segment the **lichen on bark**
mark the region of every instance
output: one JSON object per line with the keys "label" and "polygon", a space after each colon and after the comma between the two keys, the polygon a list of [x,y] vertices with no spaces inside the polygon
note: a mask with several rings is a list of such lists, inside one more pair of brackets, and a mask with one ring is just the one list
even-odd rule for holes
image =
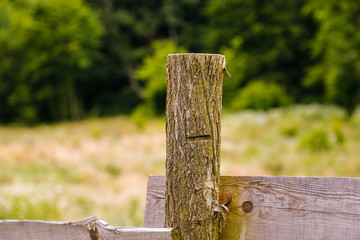
{"label": "lichen on bark", "polygon": [[165,227],[174,227],[179,239],[218,239],[218,234],[222,225],[222,210],[218,203],[219,184],[220,138],[222,102],[222,82],[224,70],[225,57],[217,54],[172,54],[168,56],[166,77],[167,83],[166,126],[166,164]]}

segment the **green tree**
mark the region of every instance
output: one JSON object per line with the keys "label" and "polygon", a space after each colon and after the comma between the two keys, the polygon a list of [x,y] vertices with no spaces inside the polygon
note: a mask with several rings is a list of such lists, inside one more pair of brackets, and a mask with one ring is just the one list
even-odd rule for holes
{"label": "green tree", "polygon": [[282,107],[291,104],[291,99],[287,95],[283,88],[278,85],[274,83],[270,83],[259,81],[254,81],[249,83],[246,87],[240,90],[238,95],[234,98],[232,106],[234,110],[248,109],[263,110],[268,110],[272,108],[278,107]]}
{"label": "green tree", "polygon": [[352,111],[356,105],[360,103],[360,13],[360,5],[359,1],[347,0],[338,1],[332,0],[308,0],[302,11],[315,18],[319,26],[316,36],[311,44],[313,57],[318,63],[308,68],[304,84],[309,87],[313,87],[320,84],[325,90],[325,99],[329,102],[334,102],[344,107],[350,111]]}
{"label": "green tree", "polygon": [[65,0],[61,1],[51,0],[18,0],[14,1],[2,0],[0,4],[0,94],[2,101],[2,106],[0,110],[0,117],[2,122],[18,121],[31,122],[43,120],[78,119],[80,112],[78,99],[75,87],[75,77],[78,72],[89,67],[92,63],[103,31],[101,25],[93,11],[80,0]]}
{"label": "green tree", "polygon": [[151,47],[154,39],[169,39],[176,44],[178,44],[191,47],[191,51],[200,51],[202,45],[200,38],[196,37],[204,24],[205,17],[200,14],[200,9],[205,3],[199,0],[183,0],[179,1],[171,0],[154,0],[150,1],[136,0],[85,0],[94,8],[98,10],[105,27],[105,32],[101,48],[102,57],[96,63],[96,65],[84,74],[80,76],[80,81],[82,85],[80,92],[86,110],[93,112],[100,115],[106,114],[127,113],[131,112],[135,106],[144,101],[144,81],[139,80],[135,71],[142,63],[143,58],[153,53]]}
{"label": "green tree", "polygon": [[144,82],[145,86],[144,93],[144,104],[139,106],[136,110],[135,115],[149,115],[160,114],[164,113],[166,100],[166,82],[165,78],[166,72],[166,63],[168,54],[175,53],[186,53],[187,51],[184,47],[178,46],[169,40],[157,40],[152,44],[153,52],[151,55],[146,56],[143,60],[143,62],[136,71],[138,79]]}
{"label": "green tree", "polygon": [[249,0],[210,0],[205,10],[205,12],[209,19],[208,27],[204,42],[208,49],[213,52],[221,51],[227,58],[227,68],[230,72],[233,78],[224,80],[224,105],[229,106],[238,93],[238,89],[245,86],[250,82],[255,81],[271,82],[276,83],[285,87],[287,92],[297,100],[302,100],[305,90],[302,85],[302,79],[305,74],[304,69],[310,62],[307,40],[313,35],[314,29],[311,24],[311,18],[303,16],[301,10],[304,0],[277,0],[271,1]]}

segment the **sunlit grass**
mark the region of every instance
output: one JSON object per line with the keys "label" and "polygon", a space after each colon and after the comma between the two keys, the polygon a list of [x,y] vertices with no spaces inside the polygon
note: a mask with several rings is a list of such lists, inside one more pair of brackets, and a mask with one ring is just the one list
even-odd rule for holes
{"label": "sunlit grass", "polygon": [[[234,174],[240,171],[246,174],[289,175],[324,176],[357,176],[360,172],[360,150],[358,150],[360,126],[357,111],[352,118],[348,118],[344,111],[334,107],[314,105],[310,106],[298,106],[285,109],[276,109],[266,113],[249,111],[225,116],[223,123],[223,159]],[[237,170],[233,164],[239,161]],[[251,171],[247,170],[247,166],[251,167]],[[222,174],[228,174],[225,169]]]}
{"label": "sunlit grass", "polygon": [[[0,127],[0,218],[60,220],[76,220],[95,215],[113,225],[127,226],[131,225],[140,226],[143,218],[147,178],[148,174],[165,174],[165,122],[163,118],[154,119],[139,127],[128,117],[109,118],[89,120],[77,123],[64,123],[53,125],[45,125],[31,128],[19,127]],[[342,109],[329,106],[311,105],[313,106],[297,106],[285,109],[276,109],[268,112],[250,111],[224,114],[222,124],[222,150],[221,171],[222,175],[280,175],[333,176],[354,177],[360,174],[360,108],[350,119]]]}
{"label": "sunlit grass", "polygon": [[[93,215],[110,222],[114,225],[142,225],[146,187],[147,174],[163,174],[165,170],[164,159],[165,140],[163,131],[163,120],[153,119],[146,127],[139,129],[127,116],[114,118],[90,120],[78,123],[63,123],[49,126],[45,125],[31,128],[0,127],[0,190],[11,189],[31,189],[27,191],[19,191],[15,194],[2,195],[4,202],[13,203],[6,208],[0,205],[0,218],[39,218],[49,220],[73,220],[80,219]],[[13,210],[27,208],[32,210],[27,213],[23,210]],[[37,188],[41,186],[43,190],[38,193]],[[19,199],[29,199],[29,201],[16,201]],[[35,196],[41,200],[33,200]],[[47,197],[52,196],[56,201]]]}

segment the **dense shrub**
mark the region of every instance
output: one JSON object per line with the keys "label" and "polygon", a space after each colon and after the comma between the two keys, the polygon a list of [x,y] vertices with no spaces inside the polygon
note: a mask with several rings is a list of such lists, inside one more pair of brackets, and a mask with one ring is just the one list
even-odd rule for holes
{"label": "dense shrub", "polygon": [[147,117],[152,116],[158,114],[163,114],[165,109],[166,95],[166,63],[168,54],[175,53],[184,53],[188,51],[185,48],[178,46],[170,40],[156,40],[152,46],[153,50],[152,54],[144,58],[143,62],[139,67],[136,72],[137,77],[140,81],[144,82],[145,87],[143,93],[144,103],[138,106],[133,113],[132,117],[134,121],[141,125],[145,121]]}
{"label": "dense shrub", "polygon": [[306,149],[308,149],[314,151],[326,150],[330,148],[330,143],[327,132],[323,129],[319,129],[321,128],[317,129],[314,129],[312,130],[307,134],[301,138],[301,146]]}
{"label": "dense shrub", "polygon": [[323,128],[315,128],[311,130],[306,134],[300,138],[300,144],[302,148],[307,149],[313,151],[319,151],[331,149],[331,148],[337,146],[335,145],[340,145],[345,142],[345,137],[343,131],[341,127],[342,126],[337,123],[333,123],[331,128],[327,129]]}
{"label": "dense shrub", "polygon": [[244,88],[240,90],[238,96],[236,96],[234,100],[232,105],[234,110],[247,109],[263,110],[267,110],[272,108],[285,106],[289,104],[291,101],[284,89],[275,83],[268,83],[261,81],[255,81],[250,83]]}

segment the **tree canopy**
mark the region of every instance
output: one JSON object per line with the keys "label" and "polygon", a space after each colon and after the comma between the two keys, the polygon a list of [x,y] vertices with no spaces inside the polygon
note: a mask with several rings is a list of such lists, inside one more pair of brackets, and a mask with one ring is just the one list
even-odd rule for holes
{"label": "tree canopy", "polygon": [[74,119],[79,118],[78,100],[74,85],[76,80],[76,76],[81,70],[89,68],[97,54],[96,50],[99,44],[103,30],[94,12],[80,0],[66,0],[62,1],[46,0],[36,0],[32,1],[20,0],[15,1],[1,0],[0,5],[0,94],[2,101],[0,115],[3,122],[17,121],[32,122],[40,120],[58,120],[70,118]]}
{"label": "tree canopy", "polygon": [[[65,120],[75,120],[88,116],[99,116],[123,113],[161,114],[164,110],[166,54],[174,52],[198,52],[221,53],[226,56],[227,68],[233,77],[224,80],[224,107],[230,109],[254,108],[253,103],[257,103],[257,108],[279,107],[291,102],[298,103],[316,102],[338,104],[350,112],[360,103],[360,3],[350,0],[278,0],[270,1],[248,0],[157,0],[153,1],[131,0],[83,0],[0,0],[0,123],[32,123]],[[273,102],[269,105],[268,100],[260,95],[269,95]],[[251,102],[243,99],[251,97]]]}
{"label": "tree canopy", "polygon": [[305,14],[312,15],[319,25],[316,35],[311,41],[311,56],[316,60],[315,64],[306,69],[307,73],[304,79],[304,84],[309,87],[319,84],[322,85],[325,90],[324,96],[327,102],[333,102],[342,106],[351,111],[360,103],[360,21],[360,2],[347,0],[343,1],[328,0],[330,1],[318,0],[316,1],[308,1],[303,9]]}

